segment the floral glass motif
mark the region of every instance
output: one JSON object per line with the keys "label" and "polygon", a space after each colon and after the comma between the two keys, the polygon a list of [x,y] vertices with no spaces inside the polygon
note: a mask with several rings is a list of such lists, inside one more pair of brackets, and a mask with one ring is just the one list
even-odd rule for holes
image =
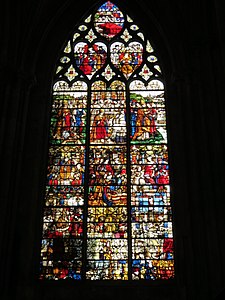
{"label": "floral glass motif", "polygon": [[150,42],[131,18],[108,0],[82,22],[71,35],[58,61],[52,87],[52,103],[46,184],[40,262],[40,279],[58,280],[62,279],[85,280],[166,280],[174,278],[173,233],[172,212],[170,196],[170,170],[168,160],[166,117],[163,76],[160,67],[160,61]]}

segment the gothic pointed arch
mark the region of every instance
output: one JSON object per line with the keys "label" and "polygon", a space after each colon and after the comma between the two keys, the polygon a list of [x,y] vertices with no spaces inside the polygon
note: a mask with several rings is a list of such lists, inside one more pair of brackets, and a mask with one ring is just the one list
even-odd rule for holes
{"label": "gothic pointed arch", "polygon": [[170,195],[170,176],[168,154],[166,108],[164,92],[164,79],[158,54],[135,21],[111,1],[107,1],[80,22],[72,33],[61,52],[56,65],[52,88],[52,102],[47,174],[46,179],[45,205],[43,213],[43,222],[42,243],[40,259],[40,279],[107,280],[165,280],[174,278],[173,232],[172,213]]}

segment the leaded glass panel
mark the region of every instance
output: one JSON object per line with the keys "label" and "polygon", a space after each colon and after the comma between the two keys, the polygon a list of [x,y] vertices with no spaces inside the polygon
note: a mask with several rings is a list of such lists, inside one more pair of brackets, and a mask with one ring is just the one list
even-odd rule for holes
{"label": "leaded glass panel", "polygon": [[107,1],[81,22],[66,43],[57,63],[52,90],[52,103],[45,199],[45,205],[43,211],[43,222],[40,271],[40,279],[109,280],[147,280],[170,279],[174,277],[174,258],[172,210],[170,196],[170,172],[168,154],[166,113],[164,93],[164,81],[160,65],[160,60],[150,42],[134,21],[111,2]]}

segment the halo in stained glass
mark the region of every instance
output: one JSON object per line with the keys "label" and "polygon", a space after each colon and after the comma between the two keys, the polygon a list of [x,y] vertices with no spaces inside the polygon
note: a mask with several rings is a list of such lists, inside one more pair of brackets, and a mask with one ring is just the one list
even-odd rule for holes
{"label": "halo in stained glass", "polygon": [[98,10],[94,16],[94,25],[97,32],[101,35],[109,39],[113,38],[116,35],[120,33],[123,27],[124,23],[124,18],[123,14],[116,5],[109,1],[108,1],[102,5]]}
{"label": "halo in stained glass", "polygon": [[124,75],[124,76],[128,78],[141,64],[143,59],[143,47],[141,43],[137,42],[130,42],[126,47],[124,43],[120,42],[116,42],[111,45],[110,50],[111,60],[115,67],[119,69]]}
{"label": "halo in stained glass", "polygon": [[94,75],[96,71],[97,71],[102,68],[102,67],[105,63],[107,54],[107,48],[105,44],[101,42],[97,42],[93,44],[90,45],[86,42],[77,42],[79,43],[75,44],[74,50],[75,62],[76,66],[86,75],[90,77]]}
{"label": "halo in stained glass", "polygon": [[40,278],[58,280],[62,279],[85,280],[168,280],[174,277],[173,235],[172,212],[170,193],[170,170],[168,154],[164,84],[161,63],[147,38],[139,29],[132,19],[120,11],[118,7],[111,2],[107,1],[77,25],[77,31],[72,33],[58,60],[52,88],[52,106],[50,122],[48,160],[43,219],[40,266]]}

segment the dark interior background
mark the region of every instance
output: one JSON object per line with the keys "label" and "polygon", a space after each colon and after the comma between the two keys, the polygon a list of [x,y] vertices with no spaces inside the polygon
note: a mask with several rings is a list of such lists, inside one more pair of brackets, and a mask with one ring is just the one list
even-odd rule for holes
{"label": "dark interior background", "polygon": [[0,278],[0,298],[5,300],[12,299],[20,300],[111,299],[163,300],[168,299],[186,300],[209,299],[225,299],[223,292],[225,285],[225,209],[225,157],[225,98],[224,94],[225,78],[225,6],[222,0],[156,0],[113,1],[132,18],[150,40],[159,55],[166,82],[167,110],[174,223],[176,270],[176,279],[172,282],[135,283],[103,282],[93,283],[39,282],[37,278],[40,243],[44,185],[47,157],[51,86],[54,69],[59,53],[70,34],[78,23],[104,1],[78,0],[55,1],[51,0],[25,0],[21,1],[3,0],[0,6],[0,29],[1,35],[0,58],[0,103],[1,125],[0,130],[1,152],[0,245],[1,257]]}

